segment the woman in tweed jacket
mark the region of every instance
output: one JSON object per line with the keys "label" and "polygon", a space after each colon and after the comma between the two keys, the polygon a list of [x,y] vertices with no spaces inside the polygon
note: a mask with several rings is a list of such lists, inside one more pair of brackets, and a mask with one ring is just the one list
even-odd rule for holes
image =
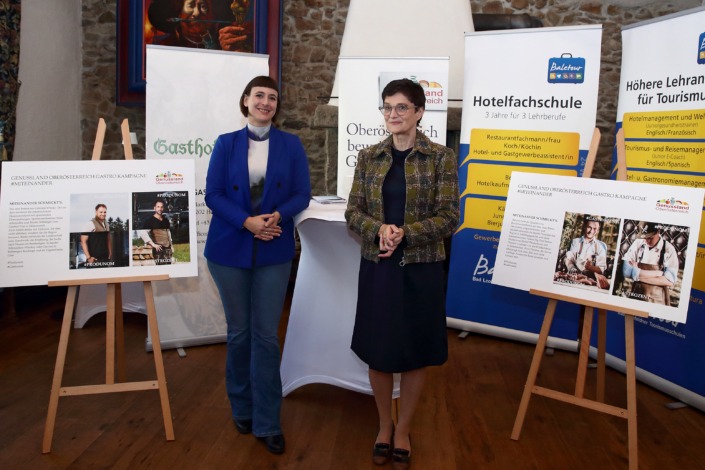
{"label": "woman in tweed jacket", "polygon": [[[396,469],[408,468],[411,452],[409,433],[411,420],[422,390],[427,366],[444,364],[447,359],[447,338],[445,328],[444,238],[453,234],[459,219],[457,160],[452,149],[431,142],[417,127],[425,111],[425,93],[421,86],[408,79],[391,81],[382,92],[383,104],[381,108],[390,136],[380,143],[360,151],[346,214],[347,225],[362,238],[357,310],[351,348],[369,367],[369,376],[379,415],[379,430],[373,449],[373,462],[383,465],[392,457]],[[391,417],[393,373],[401,373],[401,404],[396,428]]]}

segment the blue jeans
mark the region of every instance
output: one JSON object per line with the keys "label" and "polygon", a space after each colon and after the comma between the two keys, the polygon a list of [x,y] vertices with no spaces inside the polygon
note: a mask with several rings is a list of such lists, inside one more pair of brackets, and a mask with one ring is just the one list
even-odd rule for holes
{"label": "blue jeans", "polygon": [[220,294],[224,309],[227,326],[226,387],[234,419],[252,419],[254,435],[258,437],[281,434],[280,417],[282,390],[280,371],[280,351],[277,333],[291,269],[291,261],[281,264],[258,267],[249,269],[225,266],[208,261],[208,267]]}

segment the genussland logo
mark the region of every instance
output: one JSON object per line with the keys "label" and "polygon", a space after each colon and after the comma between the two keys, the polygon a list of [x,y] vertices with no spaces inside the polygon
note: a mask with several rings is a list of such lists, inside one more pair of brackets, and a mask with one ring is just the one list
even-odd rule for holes
{"label": "genussland logo", "polygon": [[440,105],[444,104],[445,98],[443,86],[438,82],[430,80],[420,79],[417,83],[424,89],[424,93],[426,98],[426,105]]}
{"label": "genussland logo", "polygon": [[585,68],[585,58],[572,57],[572,53],[564,53],[559,57],[549,58],[548,67],[548,83],[559,84],[578,84],[584,82]]}
{"label": "genussland logo", "polygon": [[174,184],[172,183],[182,184],[184,180],[183,174],[169,171],[165,171],[167,172],[158,173],[155,178],[157,184]]}
{"label": "genussland logo", "polygon": [[689,213],[689,205],[687,202],[676,199],[672,197],[670,198],[661,199],[656,202],[656,210],[663,211],[681,213]]}
{"label": "genussland logo", "polygon": [[705,32],[704,32],[700,35],[699,39],[698,48],[698,58],[697,63],[700,64],[705,64]]}

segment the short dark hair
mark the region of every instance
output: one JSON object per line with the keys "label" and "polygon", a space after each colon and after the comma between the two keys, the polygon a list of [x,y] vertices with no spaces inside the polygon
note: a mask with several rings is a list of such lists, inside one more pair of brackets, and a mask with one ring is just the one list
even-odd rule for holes
{"label": "short dark hair", "polygon": [[[412,104],[419,108],[425,109],[426,98],[424,90],[422,86],[416,82],[406,78],[403,79],[393,80],[385,86],[382,92],[382,100],[383,100],[390,96],[400,93],[404,95]],[[421,122],[420,118],[417,125]]]}
{"label": "short dark hair", "polygon": [[163,203],[161,204],[166,207],[166,204],[164,200],[162,199],[156,199],[154,202],[153,207],[157,207],[155,206],[159,203]]}
{"label": "short dark hair", "polygon": [[105,204],[101,203],[100,203],[95,206],[95,211],[97,211],[100,207],[104,207],[107,211],[107,206]]}
{"label": "short dark hair", "polygon": [[244,104],[245,97],[250,95],[252,88],[257,87],[263,87],[276,90],[278,95],[278,101],[276,110],[272,119],[273,122],[279,113],[281,101],[279,86],[276,80],[268,76],[257,76],[248,83],[243,91],[239,101],[239,106],[242,113],[245,117],[248,117],[248,109]]}

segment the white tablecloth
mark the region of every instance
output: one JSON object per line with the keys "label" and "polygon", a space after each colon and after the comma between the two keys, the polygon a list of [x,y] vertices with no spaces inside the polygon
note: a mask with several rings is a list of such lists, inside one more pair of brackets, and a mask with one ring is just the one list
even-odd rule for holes
{"label": "white tablecloth", "polygon": [[360,238],[348,230],[344,218],[345,204],[319,204],[312,201],[309,207],[295,218],[301,241],[301,254],[289,319],[281,367],[284,396],[304,385],[312,383],[325,383],[368,394],[372,393],[367,372],[367,365],[356,356],[350,348],[355,316],[360,255]]}

